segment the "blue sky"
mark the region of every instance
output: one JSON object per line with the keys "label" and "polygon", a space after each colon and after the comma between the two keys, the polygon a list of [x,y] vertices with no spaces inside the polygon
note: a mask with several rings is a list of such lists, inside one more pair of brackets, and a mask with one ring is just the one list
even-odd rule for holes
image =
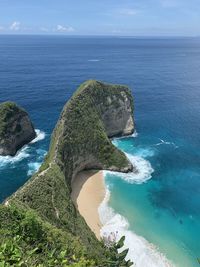
{"label": "blue sky", "polygon": [[142,36],[193,36],[200,35],[200,0],[0,0],[0,34],[54,34],[77,35],[119,35]]}

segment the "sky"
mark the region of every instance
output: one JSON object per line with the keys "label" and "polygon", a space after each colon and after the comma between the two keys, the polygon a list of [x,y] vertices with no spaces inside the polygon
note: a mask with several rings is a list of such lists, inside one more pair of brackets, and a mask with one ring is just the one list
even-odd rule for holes
{"label": "sky", "polygon": [[200,0],[0,0],[0,34],[41,34],[74,35],[108,35],[131,36],[200,36]]}

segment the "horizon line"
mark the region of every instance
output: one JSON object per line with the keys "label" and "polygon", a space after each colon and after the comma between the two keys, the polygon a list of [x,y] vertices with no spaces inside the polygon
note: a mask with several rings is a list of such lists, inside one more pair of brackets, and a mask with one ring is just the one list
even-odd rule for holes
{"label": "horizon line", "polygon": [[200,35],[124,35],[106,34],[64,34],[46,33],[0,33],[0,36],[45,36],[70,37],[106,37],[125,38],[200,38]]}

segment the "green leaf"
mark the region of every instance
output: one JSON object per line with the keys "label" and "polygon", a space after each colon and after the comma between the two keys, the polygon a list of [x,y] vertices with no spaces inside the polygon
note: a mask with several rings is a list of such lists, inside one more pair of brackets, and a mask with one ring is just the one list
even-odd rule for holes
{"label": "green leaf", "polygon": [[118,249],[122,248],[124,246],[125,236],[122,236],[118,242],[116,243],[115,248]]}

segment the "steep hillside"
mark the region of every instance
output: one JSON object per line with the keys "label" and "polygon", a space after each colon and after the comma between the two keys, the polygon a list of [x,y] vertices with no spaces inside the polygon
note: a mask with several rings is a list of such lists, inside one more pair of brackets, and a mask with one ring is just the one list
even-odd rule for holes
{"label": "steep hillside", "polygon": [[62,112],[61,116],[53,133],[49,152],[45,160],[38,173],[33,176],[27,183],[5,202],[7,209],[13,206],[17,209],[26,213],[29,210],[44,224],[58,231],[64,235],[68,235],[78,243],[81,251],[86,251],[86,258],[94,261],[96,265],[79,265],[82,266],[129,266],[127,265],[109,265],[107,261],[112,254],[102,243],[98,241],[76,209],[71,199],[71,182],[79,171],[86,169],[105,169],[125,172],[132,171],[133,167],[123,152],[114,147],[108,137],[131,134],[134,130],[133,111],[133,100],[129,89],[125,86],[104,84],[96,81],[88,81],[81,85],[65,106]]}

